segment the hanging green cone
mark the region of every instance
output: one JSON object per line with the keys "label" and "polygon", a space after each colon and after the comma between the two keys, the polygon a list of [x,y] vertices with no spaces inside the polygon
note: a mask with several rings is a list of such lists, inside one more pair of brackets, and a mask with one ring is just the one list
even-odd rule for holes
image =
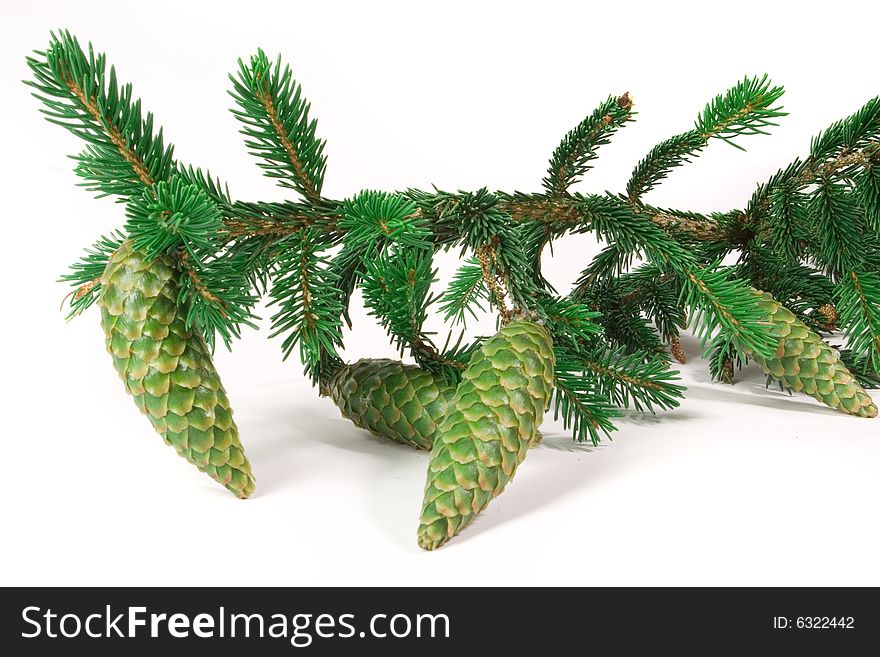
{"label": "hanging green cone", "polygon": [[154,427],[177,452],[239,497],[246,499],[254,489],[254,478],[240,442],[230,405],[202,336],[185,327],[185,310],[177,306],[178,290],[173,263],[163,255],[149,262],[126,242],[112,255],[101,279],[100,306],[107,347],[116,368],[138,407],[148,416]]}
{"label": "hanging green cone", "polygon": [[748,355],[769,375],[780,381],[793,390],[806,393],[829,406],[849,414],[864,417],[876,417],[877,409],[869,396],[840,360],[838,352],[827,344],[791,312],[767,293],[762,292],[760,306],[766,313],[767,321],[772,324],[772,332],[780,341],[774,358],[766,360],[752,353]]}
{"label": "hanging green cone", "polygon": [[448,411],[437,432],[431,453],[418,537],[418,546],[430,550],[442,545],[473,520],[504,489],[535,439],[553,388],[555,361],[550,335],[544,327],[533,322],[518,320],[504,327],[474,354],[450,403]]}
{"label": "hanging green cone", "polygon": [[430,449],[438,424],[446,414],[447,404],[454,390],[441,376],[432,374],[414,365],[405,365],[399,361],[384,359],[364,359],[343,367],[328,382],[329,395],[340,409],[343,416],[358,426],[380,436],[421,449]]}

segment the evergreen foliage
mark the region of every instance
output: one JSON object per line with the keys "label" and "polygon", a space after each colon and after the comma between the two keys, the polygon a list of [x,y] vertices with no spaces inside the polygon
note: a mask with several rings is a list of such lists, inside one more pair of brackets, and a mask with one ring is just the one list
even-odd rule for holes
{"label": "evergreen foliage", "polygon": [[261,159],[260,165],[269,177],[276,178],[282,186],[293,188],[310,201],[320,201],[326,162],[324,152],[325,142],[316,136],[317,121],[310,118],[310,106],[303,96],[300,85],[294,80],[289,66],[282,67],[280,55],[273,65],[261,49],[246,64],[240,59],[238,76],[229,76],[233,86],[231,93],[239,108],[232,113],[243,123],[242,133],[247,137],[246,144],[252,154]]}
{"label": "evergreen foliage", "polygon": [[285,359],[297,345],[305,370],[314,382],[320,382],[331,374],[329,368],[340,359],[336,348],[342,345],[341,324],[342,305],[335,291],[338,279],[325,253],[327,247],[319,230],[310,227],[293,233],[279,244],[274,283],[270,292],[271,302],[278,309],[272,317],[273,332],[270,337],[286,334],[282,344]]}
{"label": "evergreen foliage", "polygon": [[[48,118],[84,140],[84,150],[74,157],[76,173],[87,190],[126,203],[125,231],[100,238],[62,278],[76,288],[70,296],[71,316],[95,303],[108,257],[127,240],[150,257],[171,256],[189,326],[197,326],[211,346],[218,334],[227,345],[254,321],[253,306],[267,291],[273,308],[272,336],[280,336],[285,358],[297,348],[308,376],[323,391],[342,364],[343,331],[352,294],[360,288],[366,305],[401,352],[412,357],[420,367],[455,383],[482,342],[448,338],[440,349],[422,326],[433,309],[454,326],[489,308],[503,325],[523,316],[541,322],[553,338],[556,359],[554,411],[576,440],[597,442],[612,431],[621,408],[651,411],[674,408],[684,393],[666,353],[686,326],[706,343],[712,377],[730,382],[751,356],[772,358],[779,340],[763,317],[756,290],[767,291],[811,328],[826,335],[840,330],[846,347],[840,357],[864,385],[877,385],[880,359],[880,97],[827,128],[812,141],[808,152],[758,186],[744,208],[710,214],[650,206],[644,198],[676,169],[692,161],[715,139],[742,149],[741,138],[766,133],[784,113],[779,103],[783,91],[765,76],[748,77],[711,99],[689,130],[660,142],[637,163],[623,193],[577,193],[570,190],[596,162],[599,149],[636,117],[630,95],[610,96],[568,133],[552,153],[541,193],[490,191],[361,191],[341,201],[322,196],[327,162],[311,109],[289,67],[259,51],[231,77],[235,113],[250,151],[267,174],[301,198],[282,202],[233,201],[224,184],[203,170],[177,162],[161,131],[103,56],[62,31],[28,60],[34,92]],[[606,244],[569,291],[557,292],[543,277],[540,264],[544,248],[568,234],[592,233]],[[444,249],[461,249],[462,263],[445,291],[435,292],[434,254]],[[729,253],[739,254],[736,264],[722,264]]]}

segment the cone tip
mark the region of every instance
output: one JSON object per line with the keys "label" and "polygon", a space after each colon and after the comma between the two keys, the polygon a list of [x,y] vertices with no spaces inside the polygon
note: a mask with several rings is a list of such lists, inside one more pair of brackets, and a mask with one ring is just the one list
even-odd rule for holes
{"label": "cone tip", "polygon": [[252,475],[248,475],[243,486],[240,487],[231,485],[233,482],[226,486],[235,496],[242,500],[249,498],[255,489],[255,480]]}
{"label": "cone tip", "polygon": [[423,524],[419,526],[417,543],[419,547],[427,551],[432,551],[442,546],[448,541],[450,537],[446,535],[439,535],[435,532],[431,532],[431,526]]}

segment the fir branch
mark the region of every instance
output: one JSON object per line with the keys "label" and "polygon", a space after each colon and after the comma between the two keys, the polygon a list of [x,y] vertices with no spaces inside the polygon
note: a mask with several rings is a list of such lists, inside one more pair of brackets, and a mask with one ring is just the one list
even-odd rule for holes
{"label": "fir branch", "polygon": [[595,232],[607,242],[632,255],[644,255],[659,265],[678,270],[684,270],[694,265],[693,256],[660,228],[654,214],[641,212],[630,206],[624,198],[608,195],[568,195],[564,201],[555,201],[551,203],[520,194],[506,197],[501,206],[513,213],[510,218],[520,221],[538,221],[548,223],[557,234],[568,232],[578,233]]}
{"label": "fir branch", "polygon": [[665,358],[665,352],[656,331],[640,313],[639,296],[627,291],[619,278],[602,278],[584,292],[581,302],[590,308],[602,312],[594,320],[602,326],[605,340],[612,346],[624,348],[628,352],[663,353]]}
{"label": "fir branch", "polygon": [[[880,319],[877,228],[880,223],[880,100],[876,99],[816,137],[807,160],[797,160],[757,189],[747,209],[709,215],[651,207],[640,198],[716,138],[731,143],[742,135],[763,134],[782,113],[776,104],[783,91],[763,78],[748,78],[713,100],[697,118],[694,129],[657,145],[636,167],[624,196],[569,194],[569,189],[592,165],[599,147],[633,115],[628,97],[610,98],[569,133],[554,152],[541,194],[489,192],[363,192],[342,202],[320,196],[327,161],[307,104],[289,69],[259,53],[233,79],[233,94],[249,148],[262,159],[267,174],[304,194],[304,202],[254,203],[232,202],[227,188],[205,171],[176,164],[152,121],[100,55],[85,51],[65,32],[29,62],[34,87],[47,115],[86,141],[85,150],[74,159],[85,185],[99,194],[114,194],[128,203],[128,237],[151,258],[166,253],[176,261],[188,325],[201,329],[212,346],[217,332],[228,343],[242,325],[253,325],[254,292],[272,281],[273,335],[284,333],[285,356],[298,346],[309,376],[323,386],[340,361],[341,327],[353,289],[361,282],[366,303],[402,349],[407,344],[419,365],[454,382],[480,341],[437,349],[422,328],[430,302],[432,252],[457,245],[476,254],[457,274],[442,300],[447,319],[463,320],[483,300],[489,300],[505,322],[522,313],[545,322],[560,353],[556,410],[580,440],[610,429],[614,403],[649,408],[675,405],[679,387],[672,383],[660,340],[675,341],[687,307],[703,340],[715,332],[713,365],[722,375],[753,352],[765,356],[777,345],[749,283],[773,294],[808,324],[830,331],[836,322],[848,332],[851,360],[876,373]],[[554,238],[569,233],[594,232],[610,244],[584,272],[570,297],[558,299],[541,273],[541,252]],[[109,253],[120,244],[123,236],[104,238],[63,278],[74,285],[73,313],[94,303]],[[720,257],[739,248],[743,255],[737,267],[717,268]],[[342,245],[331,262],[327,250]],[[637,257],[649,262],[631,271]]]}
{"label": "fir branch", "polygon": [[542,255],[545,247],[550,246],[552,253],[552,242],[554,238],[564,234],[565,230],[548,224],[534,223],[522,223],[514,227],[517,242],[521,245],[522,251],[532,273],[531,281],[536,290],[556,293],[555,287],[543,276],[542,263]]}
{"label": "fir branch", "polygon": [[574,284],[569,296],[572,300],[581,300],[585,298],[594,282],[601,278],[616,278],[631,266],[634,254],[621,248],[616,244],[612,243],[603,248],[592,260],[588,266],[583,270]]}
{"label": "fir branch", "polygon": [[382,255],[368,261],[362,284],[365,305],[392,337],[397,349],[402,353],[405,347],[411,347],[415,356],[427,348],[432,352],[436,351],[422,328],[427,316],[427,308],[434,300],[430,295],[430,287],[436,279],[436,270],[432,269],[431,250],[405,250]]}
{"label": "fir branch", "polygon": [[[551,198],[544,194],[527,194],[519,192],[508,194],[499,192],[494,195],[498,198],[498,209],[509,216],[512,221],[517,223],[526,222],[539,222],[556,226],[572,228],[589,221],[589,217],[583,213],[583,196],[575,195],[569,195],[559,198]],[[597,198],[603,198],[600,194]]]}
{"label": "fir branch", "polygon": [[745,78],[725,93],[717,96],[709,103],[695,122],[695,129],[706,141],[710,138],[718,138],[739,149],[744,150],[740,145],[732,140],[739,136],[762,134],[770,134],[764,129],[778,125],[772,120],[787,115],[774,105],[781,97],[784,91],[782,87],[772,87],[766,74],[761,77]]}
{"label": "fir branch", "polygon": [[248,139],[246,143],[251,153],[263,160],[260,165],[269,177],[278,179],[281,185],[295,189],[312,203],[320,202],[324,174],[326,169],[325,142],[316,137],[317,122],[309,117],[310,105],[302,96],[301,86],[293,79],[289,65],[282,68],[280,55],[273,66],[264,52],[259,49],[247,65],[240,59],[238,77],[230,76],[233,87],[231,94],[240,109],[231,111],[244,125],[241,131]]}
{"label": "fir branch", "polygon": [[180,288],[178,302],[183,307],[187,308],[186,325],[200,331],[209,347],[214,350],[218,334],[227,348],[231,348],[232,340],[240,337],[242,327],[258,328],[253,320],[260,319],[253,314],[253,307],[258,299],[252,292],[252,284],[240,254],[228,251],[217,252],[213,247],[203,251],[197,248],[192,250],[180,249],[175,252],[178,267]]}
{"label": "fir branch", "polygon": [[852,350],[846,349],[839,349],[839,356],[841,361],[858,382],[862,386],[867,389],[876,389],[880,388],[880,375],[872,366],[870,356],[858,356]]}
{"label": "fir branch", "polygon": [[765,358],[771,358],[777,348],[777,340],[771,333],[758,304],[760,297],[755,290],[732,278],[726,269],[704,269],[688,273],[683,279],[682,300],[685,306],[690,309],[688,324],[704,342],[716,331],[720,331],[734,341],[736,345]]}
{"label": "fir branch", "polygon": [[769,197],[770,203],[770,211],[767,218],[768,241],[786,261],[792,263],[800,262],[804,254],[804,245],[808,237],[808,231],[811,223],[807,197],[799,192],[796,185],[789,183],[785,184],[774,185]]}
{"label": "fir branch", "polygon": [[767,182],[758,185],[751,197],[744,214],[752,221],[762,220],[769,209],[774,195],[780,191],[785,194],[787,190],[795,192],[802,187],[801,177],[808,166],[799,159],[796,159],[786,167],[777,171]]}
{"label": "fir branch", "polygon": [[655,328],[651,326],[650,322],[639,314],[637,305],[632,304],[633,311],[623,311],[613,314],[609,312],[605,313],[597,320],[603,327],[605,337],[612,346],[619,347],[630,353],[643,353],[658,354],[663,358],[668,358]]}
{"label": "fir branch", "polygon": [[743,369],[749,362],[748,356],[734,344],[730,337],[721,332],[713,338],[709,348],[709,369],[712,380],[730,384],[734,383],[735,372]]}
{"label": "fir branch", "polygon": [[[523,236],[503,207],[504,203],[499,197],[483,188],[474,192],[460,192],[457,196],[446,195],[441,218],[446,225],[454,228],[460,237],[455,242],[472,249],[481,268],[483,283],[488,293],[488,300],[501,313],[503,322],[508,321],[512,312],[530,308],[538,288],[525,247]],[[513,304],[513,310],[507,306],[508,298]]]}
{"label": "fir branch", "polygon": [[616,405],[627,408],[631,406],[640,411],[645,410],[655,412],[655,408],[670,409],[677,407],[685,388],[672,382],[678,380],[678,372],[670,369],[668,361],[656,354],[641,352],[628,353],[622,349],[609,350],[602,344],[586,355],[578,358],[578,363],[588,372],[595,376],[599,384],[599,393]]}
{"label": "fir branch", "polygon": [[365,247],[379,243],[394,242],[402,247],[417,248],[431,248],[431,234],[415,204],[400,195],[376,191],[365,190],[354,197],[343,202],[341,209],[342,217],[339,221],[339,228],[345,232],[344,240],[347,245]]}
{"label": "fir branch", "polygon": [[690,158],[705,147],[707,140],[696,129],[672,137],[662,142],[656,146],[636,165],[626,186],[626,194],[631,203],[637,203],[641,197],[650,191],[659,183],[666,178],[673,169],[690,162]]}
{"label": "fir branch", "polygon": [[[837,146],[825,145],[813,148],[816,152],[805,161],[796,159],[787,167],[778,172],[766,183],[759,185],[752,197],[745,214],[751,221],[760,223],[764,218],[769,206],[770,197],[775,190],[781,186],[788,186],[797,191],[823,180],[844,177],[856,177],[859,168],[864,169],[875,165],[880,154],[880,141],[869,142],[856,150],[850,151],[842,141],[838,141]],[[822,159],[821,154],[822,150],[838,154],[828,159]],[[839,137],[842,133],[838,128],[832,131]]]}
{"label": "fir branch", "polygon": [[880,234],[880,157],[875,160],[868,160],[860,173],[853,176],[853,180],[856,197],[862,210],[865,226],[872,236]]}
{"label": "fir branch", "polygon": [[127,208],[127,220],[125,228],[136,249],[145,251],[147,259],[152,259],[161,253],[166,253],[175,248],[182,247],[192,256],[196,249],[215,250],[219,248],[217,241],[218,234],[223,224],[219,209],[212,201],[202,187],[188,182],[175,175],[169,183],[161,181],[147,190],[139,197],[132,199]]}
{"label": "fir branch", "polygon": [[715,213],[708,215],[700,213],[675,209],[659,208],[640,201],[636,206],[630,205],[633,211],[649,220],[657,226],[677,238],[692,241],[716,243],[738,242],[742,217],[742,212]]}
{"label": "fir branch", "polygon": [[570,299],[559,298],[546,294],[539,297],[538,307],[541,316],[552,337],[555,345],[567,345],[574,349],[602,333],[602,327],[596,320],[600,317],[601,313],[590,309],[586,304],[576,302]]}
{"label": "fir branch", "polygon": [[75,288],[72,292],[65,297],[64,301],[69,301],[69,312],[65,319],[71,319],[80,314],[95,303],[99,296],[101,288],[101,278],[111,256],[122,244],[125,238],[121,232],[115,231],[106,236],[102,236],[91,246],[85,249],[85,254],[77,261],[70,266],[69,271],[59,277],[59,281],[68,283]]}
{"label": "fir branch", "polygon": [[562,419],[564,429],[571,431],[574,441],[581,442],[591,441],[593,445],[598,445],[603,434],[610,438],[610,433],[616,429],[611,420],[622,415],[600,391],[596,379],[585,375],[583,366],[575,360],[568,358],[566,353],[559,353],[557,357],[555,377],[555,391],[553,402],[554,420]]}
{"label": "fir branch", "polygon": [[870,100],[861,108],[852,115],[834,123],[812,140],[811,147],[811,159],[815,162],[824,162],[830,159],[848,155],[859,149],[876,145],[876,141],[880,133],[880,95]]}
{"label": "fir branch", "polygon": [[271,319],[273,331],[270,337],[286,334],[282,344],[285,360],[297,345],[306,372],[315,383],[323,384],[328,374],[325,364],[339,359],[337,348],[343,344],[341,332],[343,307],[338,294],[338,274],[329,265],[329,260],[324,254],[327,247],[319,230],[309,227],[284,240],[283,249],[276,262],[278,270],[270,294],[272,298],[271,304],[279,307]]}
{"label": "fir branch", "polygon": [[470,257],[456,271],[448,287],[440,299],[439,310],[443,313],[445,321],[452,320],[456,323],[466,324],[467,314],[475,318],[477,317],[474,307],[481,311],[485,310],[482,303],[488,301],[488,293],[483,280],[483,270],[479,261],[474,257]]}
{"label": "fir branch", "polygon": [[818,243],[814,256],[831,274],[838,275],[859,268],[863,260],[865,246],[862,216],[856,198],[845,183],[825,177],[820,182],[813,194],[810,203],[810,213],[814,217]]}
{"label": "fir branch", "polygon": [[636,205],[642,197],[668,176],[673,169],[686,163],[705,148],[711,138],[717,138],[742,150],[741,146],[733,141],[736,137],[755,134],[766,134],[764,128],[775,125],[771,120],[784,115],[780,108],[773,106],[783,93],[782,87],[771,87],[766,75],[760,78],[746,78],[725,93],[715,97],[697,118],[693,130],[674,136],[655,146],[635,167],[626,188],[627,199]]}
{"label": "fir branch", "polygon": [[613,209],[606,206],[599,209],[597,200],[591,202],[595,209],[589,228],[609,243],[613,243],[620,249],[637,256],[643,255],[660,268],[664,270],[686,271],[696,265],[693,254],[672,238],[654,223],[641,214],[634,211],[618,198],[608,196],[608,201]]}
{"label": "fir branch", "polygon": [[[515,230],[525,249],[532,233],[544,233],[551,239],[572,231],[586,233],[597,214],[606,214],[608,219],[635,214],[662,229],[693,240],[711,242],[742,241],[740,222],[743,212],[726,213],[707,216],[698,213],[657,209],[643,204],[638,208],[627,207],[625,199],[611,198],[607,195],[570,195],[562,199],[550,200],[544,195],[510,194],[496,192],[491,195],[496,199],[495,212],[502,224],[509,223],[503,230]],[[224,211],[224,221],[235,234],[244,236],[269,230],[289,235],[305,225],[320,225],[335,239],[347,232],[338,223],[344,219],[341,210],[343,204],[325,198],[320,208],[300,203],[254,203],[236,202]],[[453,194],[441,191],[432,194],[415,190],[408,190],[399,196],[413,203],[423,226],[430,230],[435,247],[447,247],[462,243],[467,239],[462,230],[462,223],[474,208],[461,204],[477,193],[472,192]],[[535,254],[533,246],[528,252]]]}
{"label": "fir branch", "polygon": [[808,184],[824,176],[835,176],[850,177],[860,168],[875,160],[880,154],[880,141],[874,141],[861,148],[852,152],[845,151],[835,158],[827,161],[818,163],[812,162],[812,166],[804,169],[800,177],[803,184]]}
{"label": "fir branch", "polygon": [[321,228],[327,240],[334,243],[341,238],[343,233],[338,226],[338,222],[341,218],[335,211],[295,202],[249,202],[237,201],[230,204],[223,204],[221,208],[223,212],[224,230],[230,239],[249,237],[270,237],[283,238],[305,228],[314,226]]}
{"label": "fir branch", "polygon": [[544,187],[551,196],[562,196],[567,192],[568,188],[584,175],[597,155],[596,151],[601,146],[609,143],[611,136],[632,117],[632,101],[627,93],[617,97],[611,96],[565,136],[551,157],[547,175],[543,180]]}
{"label": "fir branch", "polygon": [[[586,231],[596,213],[623,213],[619,206],[631,205],[625,195],[609,202],[609,195],[587,195],[573,194],[558,198],[549,198],[545,195],[517,193],[510,194],[495,192],[499,200],[498,208],[507,214],[514,223],[537,222],[545,224],[558,235],[570,230]],[[637,207],[629,207],[625,212],[638,214],[663,229],[690,235],[696,239],[716,242],[737,236],[729,225],[720,223],[715,219],[694,213],[657,210],[640,203]]]}
{"label": "fir branch", "polygon": [[746,281],[753,287],[767,292],[793,312],[806,324],[816,331],[829,332],[828,319],[825,315],[826,309],[834,294],[834,284],[820,272],[808,266],[797,262],[793,263],[782,253],[754,241],[749,243],[743,251],[740,261],[733,273],[736,277]]}
{"label": "fir branch", "polygon": [[133,99],[131,85],[119,85],[114,67],[107,72],[105,55],[94,52],[90,43],[87,56],[70,32],[64,31],[58,35],[52,34],[49,49],[26,59],[35,79],[24,82],[36,90],[33,95],[46,105],[42,111],[50,122],[60,125],[87,142],[86,151],[74,158],[77,162],[76,172],[85,179],[84,186],[100,195],[119,195],[123,200],[142,194],[143,187],[168,178],[174,169],[172,147],[164,145],[161,129],[154,135],[152,114],[142,115],[140,102]]}
{"label": "fir branch", "polygon": [[680,330],[684,328],[686,318],[680,306],[681,290],[680,278],[664,274],[655,266],[646,264],[631,272],[620,277],[624,293],[624,301],[636,303],[641,311],[650,319],[663,339],[667,341],[676,341]]}
{"label": "fir branch", "polygon": [[838,326],[845,333],[849,348],[856,357],[867,359],[874,371],[880,371],[880,278],[876,273],[851,271],[841,281],[834,292],[839,316]]}

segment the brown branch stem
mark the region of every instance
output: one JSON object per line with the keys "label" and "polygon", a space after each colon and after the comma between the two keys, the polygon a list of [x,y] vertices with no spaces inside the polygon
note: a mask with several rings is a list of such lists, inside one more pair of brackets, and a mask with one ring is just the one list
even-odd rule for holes
{"label": "brown branch stem", "polygon": [[255,91],[255,94],[263,106],[274,130],[293,168],[295,173],[307,196],[313,200],[319,200],[320,196],[313,182],[307,174],[298,153],[278,115],[275,105],[268,91],[267,82],[263,81],[263,92]]}
{"label": "brown branch stem", "polygon": [[124,137],[118,127],[102,114],[95,99],[87,97],[83,89],[71,78],[69,74],[65,74],[64,82],[70,91],[93,118],[97,122],[102,126],[107,136],[125,160],[131,165],[134,172],[144,185],[151,186],[153,181],[145,164],[129,147]]}

